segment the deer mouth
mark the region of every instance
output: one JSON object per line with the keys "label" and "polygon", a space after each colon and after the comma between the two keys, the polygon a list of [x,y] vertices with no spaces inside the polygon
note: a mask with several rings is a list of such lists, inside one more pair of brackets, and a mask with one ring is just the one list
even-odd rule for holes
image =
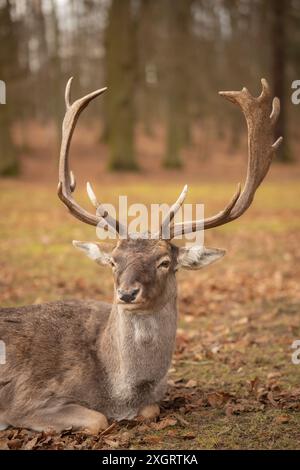
{"label": "deer mouth", "polygon": [[122,307],[122,310],[126,312],[145,312],[149,309],[149,305],[145,302],[140,302],[142,301],[136,302],[124,302],[121,301],[117,302],[118,306]]}
{"label": "deer mouth", "polygon": [[142,302],[131,302],[117,301],[118,305],[120,305],[124,307],[126,307],[126,309],[130,309],[132,310],[140,308],[144,305]]}

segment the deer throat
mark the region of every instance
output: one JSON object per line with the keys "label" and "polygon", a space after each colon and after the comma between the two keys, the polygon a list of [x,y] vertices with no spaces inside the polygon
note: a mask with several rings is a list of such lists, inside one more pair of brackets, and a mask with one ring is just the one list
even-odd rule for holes
{"label": "deer throat", "polygon": [[168,351],[173,349],[175,338],[177,322],[177,312],[176,303],[172,302],[168,302],[163,308],[149,312],[140,311],[133,314],[125,311],[119,305],[117,308],[119,321],[118,322],[118,329],[117,333],[118,341],[121,346],[121,356],[123,356],[124,362],[127,363],[128,358],[132,361],[147,364],[152,358],[153,353],[162,360]]}
{"label": "deer throat", "polygon": [[111,375],[113,392],[114,396],[127,400],[132,399],[134,395],[141,393],[141,390],[147,390],[150,394],[166,375],[170,366],[175,341],[177,322],[177,313],[176,302],[171,301],[159,311],[135,314],[129,314],[116,305],[114,314],[118,319],[116,325],[114,338],[115,344],[114,350],[116,359],[115,368]]}

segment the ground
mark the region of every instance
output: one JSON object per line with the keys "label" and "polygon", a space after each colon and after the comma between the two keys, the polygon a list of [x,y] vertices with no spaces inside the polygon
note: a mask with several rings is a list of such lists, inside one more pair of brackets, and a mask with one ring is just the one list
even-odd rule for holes
{"label": "ground", "polygon": [[[108,449],[112,448],[141,449],[300,449],[300,366],[292,363],[292,342],[300,338],[299,310],[300,306],[300,237],[300,191],[298,166],[283,170],[275,165],[273,175],[262,186],[251,209],[240,220],[221,228],[206,232],[205,242],[207,246],[226,248],[227,254],[223,260],[200,272],[182,272],[178,275],[180,316],[175,355],[169,377],[169,392],[162,406],[162,414],[158,421],[153,423],[130,422],[112,423],[109,429],[97,437],[88,437],[70,430],[60,435],[44,434],[14,429],[0,432],[0,449]],[[84,225],[69,216],[55,195],[55,182],[30,182],[26,179],[0,181],[1,207],[2,212],[0,234],[1,251],[0,270],[0,306],[21,305],[65,298],[92,298],[110,300],[112,296],[112,281],[109,269],[94,265],[71,247],[71,239],[95,240],[94,229]],[[116,201],[117,193],[129,194],[130,202],[172,202],[182,187],[170,177],[162,184],[155,179],[143,184],[143,177],[125,177],[121,190],[116,178],[94,187],[104,201]],[[206,202],[206,214],[216,212],[228,201],[235,188],[233,183],[222,183],[219,169],[219,177],[205,183],[192,181],[187,202]],[[78,192],[78,199],[89,206],[81,188]]]}

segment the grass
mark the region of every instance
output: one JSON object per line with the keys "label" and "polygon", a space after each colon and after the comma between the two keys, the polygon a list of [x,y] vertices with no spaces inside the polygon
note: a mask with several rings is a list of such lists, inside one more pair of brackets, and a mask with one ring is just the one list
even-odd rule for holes
{"label": "grass", "polygon": [[[259,190],[254,205],[244,217],[239,221],[206,233],[206,245],[225,247],[228,253],[222,262],[198,273],[184,272],[179,273],[179,298],[180,316],[176,351],[170,373],[170,394],[163,406],[162,421],[171,416],[176,421],[160,430],[157,426],[125,424],[119,427],[111,437],[120,447],[132,448],[193,449],[300,449],[300,398],[297,394],[300,367],[291,363],[291,343],[300,337],[300,289],[299,284],[300,262],[300,187],[298,181],[287,183],[267,183]],[[96,239],[94,229],[84,225],[69,216],[56,197],[54,186],[41,186],[8,180],[0,182],[1,208],[2,213],[0,231],[1,254],[0,263],[0,294],[1,306],[10,306],[42,302],[64,298],[95,298],[108,300],[112,298],[112,279],[109,269],[97,267],[71,247],[71,239]],[[166,184],[160,186],[159,191],[149,184],[138,186],[107,186],[95,188],[104,201],[117,202],[117,194],[128,194],[130,202],[172,202],[178,194],[178,185]],[[234,186],[215,183],[211,185],[191,186],[187,202],[209,202],[207,214],[220,210],[234,192]],[[89,208],[86,198],[80,191],[77,198]],[[102,448],[110,448],[111,442],[101,444]],[[190,379],[195,382],[191,387],[187,386]],[[126,430],[126,439],[121,438]]]}

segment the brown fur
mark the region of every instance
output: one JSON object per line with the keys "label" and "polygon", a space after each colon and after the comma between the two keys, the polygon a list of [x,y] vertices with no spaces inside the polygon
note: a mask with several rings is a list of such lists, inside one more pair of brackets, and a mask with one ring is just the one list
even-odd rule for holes
{"label": "brown fur", "polygon": [[[115,290],[113,305],[95,301],[63,301],[17,308],[0,308],[0,339],[5,342],[7,359],[6,364],[0,366],[0,426],[10,425],[40,430],[52,428],[58,431],[71,426],[89,432],[97,432],[107,425],[106,417],[112,419],[130,419],[139,414],[157,416],[158,407],[154,406],[163,396],[166,386],[166,375],[171,362],[176,332],[177,314],[176,300],[177,290],[175,274],[179,257],[179,249],[167,241],[143,240],[122,240],[110,255],[105,255],[115,266],[114,270]],[[135,302],[129,304],[118,300],[117,289],[121,286],[123,290],[137,284],[141,287]],[[169,265],[160,267],[160,260],[170,260]],[[195,264],[195,255],[191,263]]]}

